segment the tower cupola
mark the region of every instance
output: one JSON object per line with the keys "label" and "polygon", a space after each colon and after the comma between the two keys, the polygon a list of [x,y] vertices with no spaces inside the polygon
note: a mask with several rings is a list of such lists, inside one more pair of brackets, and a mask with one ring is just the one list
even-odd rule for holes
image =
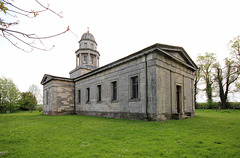
{"label": "tower cupola", "polygon": [[76,68],[70,72],[70,78],[75,78],[81,75],[89,72],[99,67],[99,59],[100,55],[98,51],[97,50],[97,43],[95,40],[94,36],[87,30],[87,32],[83,34],[79,42],[79,49],[75,52],[76,56]]}

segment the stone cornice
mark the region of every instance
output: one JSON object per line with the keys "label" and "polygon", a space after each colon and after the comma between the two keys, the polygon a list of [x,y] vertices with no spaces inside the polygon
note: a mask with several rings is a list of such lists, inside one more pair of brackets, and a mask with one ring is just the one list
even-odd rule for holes
{"label": "stone cornice", "polygon": [[96,50],[95,50],[88,48],[79,48],[79,49],[75,51],[75,55],[78,51],[82,50],[85,51],[87,50],[92,51],[96,53],[100,56],[99,52]]}
{"label": "stone cornice", "polygon": [[[129,55],[125,57],[111,63],[96,69],[88,73],[82,75],[74,79],[74,81],[77,81],[82,79],[93,75],[109,69],[132,60],[149,53],[155,51],[155,50],[160,53],[164,53],[165,54],[174,60],[191,69],[194,71],[198,68],[197,67],[196,65],[187,54],[185,50],[181,47],[173,46],[169,45],[165,45],[157,43],[153,45],[139,51],[135,53]],[[179,59],[163,50],[161,49],[170,50],[175,50],[179,51],[186,57],[185,60],[189,61],[186,63],[180,60]],[[191,64],[188,64],[189,63]]]}
{"label": "stone cornice", "polygon": [[69,82],[73,82],[73,79],[69,78],[55,76],[47,74],[46,73],[42,79],[41,84],[43,85],[53,80],[64,81]]}
{"label": "stone cornice", "polygon": [[82,39],[77,43],[80,43],[82,41],[89,41],[93,42],[97,45],[96,41],[95,40],[87,39]]}
{"label": "stone cornice", "polygon": [[[196,65],[188,55],[185,50],[181,47],[174,46],[168,45],[164,45],[158,43],[143,49],[139,51],[122,58],[118,60],[101,67],[93,70],[90,72],[82,75],[76,78],[72,79],[68,78],[60,77],[49,75],[44,75],[43,80],[42,78],[41,84],[45,84],[50,81],[52,80],[56,80],[65,81],[71,82],[80,80],[104,71],[122,64],[140,57],[155,51],[155,52],[159,53],[163,54],[162,53],[169,57],[175,61],[185,66],[193,71],[197,70],[197,66]],[[179,59],[173,55],[169,52],[167,51],[176,51],[180,53],[184,58],[185,62]],[[79,69],[81,67],[78,67],[73,70],[70,73],[75,71]]]}
{"label": "stone cornice", "polygon": [[96,69],[97,67],[89,65],[81,65],[77,67],[68,73],[70,74],[82,68],[92,70]]}

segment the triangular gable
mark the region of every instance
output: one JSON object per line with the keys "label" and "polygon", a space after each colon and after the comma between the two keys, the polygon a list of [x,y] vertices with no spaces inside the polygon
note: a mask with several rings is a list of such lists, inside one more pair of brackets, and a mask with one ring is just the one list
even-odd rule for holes
{"label": "triangular gable", "polygon": [[41,81],[42,86],[43,85],[47,83],[48,81],[52,80],[53,76],[46,74],[45,74]]}
{"label": "triangular gable", "polygon": [[45,74],[41,82],[42,86],[43,85],[52,80],[65,81],[69,82],[73,82],[73,79],[69,78],[55,76],[47,74]]}
{"label": "triangular gable", "polygon": [[195,69],[197,69],[197,67],[193,60],[191,59],[185,50],[181,47],[167,45],[157,44],[159,49],[160,49],[170,56],[172,56],[176,59],[180,61],[185,63]]}

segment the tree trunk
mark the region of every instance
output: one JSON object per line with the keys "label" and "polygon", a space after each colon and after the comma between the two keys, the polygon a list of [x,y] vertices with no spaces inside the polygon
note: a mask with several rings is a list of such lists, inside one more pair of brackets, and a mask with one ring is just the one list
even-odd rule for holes
{"label": "tree trunk", "polygon": [[212,92],[212,85],[209,80],[208,78],[206,81],[206,87],[207,101],[210,107],[213,108]]}

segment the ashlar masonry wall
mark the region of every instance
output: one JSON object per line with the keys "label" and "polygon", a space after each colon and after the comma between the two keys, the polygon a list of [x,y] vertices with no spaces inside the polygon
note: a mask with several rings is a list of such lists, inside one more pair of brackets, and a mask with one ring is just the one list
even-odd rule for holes
{"label": "ashlar masonry wall", "polygon": [[44,92],[43,105],[44,106],[43,109],[44,109],[43,113],[45,114],[52,115],[56,115],[73,114],[74,112],[74,82],[66,81],[54,80],[52,80],[50,81],[44,85],[43,94]]}
{"label": "ashlar masonry wall", "polygon": [[[124,61],[119,65],[114,66],[114,62],[112,65],[108,65],[109,68],[101,72],[96,73],[88,77],[83,77],[75,83],[76,86],[75,91],[76,113],[81,115],[85,115],[100,116],[117,118],[140,119],[144,119],[146,116],[146,88],[145,83],[146,79],[145,70],[145,56],[140,56],[130,60]],[[148,74],[149,78],[148,83],[150,85],[155,84],[156,74],[156,70],[154,67],[154,61],[153,57],[150,52],[147,56],[148,70]],[[148,90],[148,97],[150,98],[148,102],[148,109],[149,116],[154,120],[156,116],[156,111],[153,106],[156,99],[154,92],[150,87]],[[131,96],[131,77],[138,77],[138,98],[132,99]],[[112,85],[113,81],[117,83],[117,100],[112,100],[113,96],[113,92]],[[101,101],[99,101],[99,85],[101,88]],[[88,95],[89,89],[90,91],[89,102],[87,101]],[[152,86],[156,88],[156,85]]]}
{"label": "ashlar masonry wall", "polygon": [[[195,115],[194,90],[194,75],[192,69],[187,66],[183,63],[174,61],[169,57],[162,54],[158,54],[156,62],[157,80],[157,120],[165,120],[175,118],[173,117],[181,118],[189,116],[192,117]],[[179,93],[177,93],[177,89],[179,89]],[[179,110],[178,108],[179,105]]]}

